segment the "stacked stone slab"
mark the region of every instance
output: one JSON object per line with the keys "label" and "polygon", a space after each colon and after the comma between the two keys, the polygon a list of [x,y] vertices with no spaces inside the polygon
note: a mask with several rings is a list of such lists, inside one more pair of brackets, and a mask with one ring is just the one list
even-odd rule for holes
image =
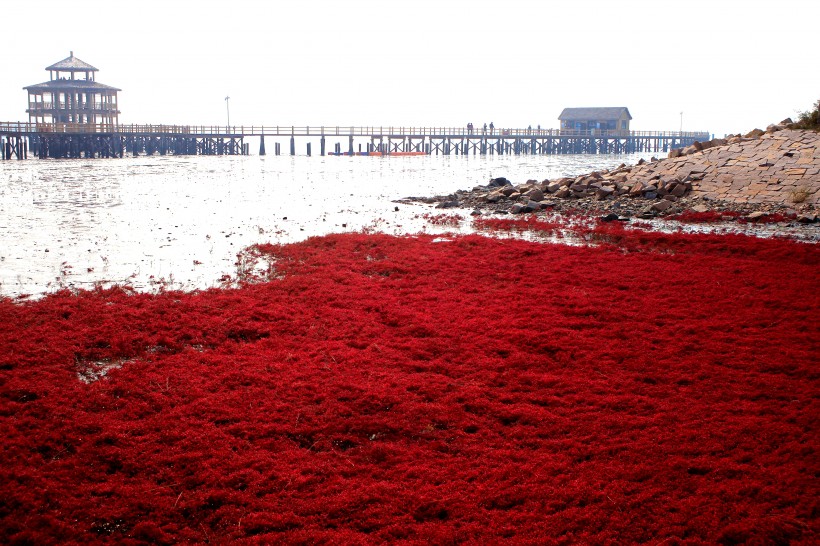
{"label": "stacked stone slab", "polygon": [[696,143],[686,148],[671,151],[668,159],[643,161],[631,166],[622,164],[616,169],[590,173],[574,177],[539,181],[531,180],[516,186],[505,178],[492,179],[488,184],[447,196],[432,198],[424,202],[438,202],[439,208],[472,206],[477,209],[487,208],[500,212],[522,213],[551,208],[561,210],[566,207],[594,210],[617,210],[619,214],[649,217],[679,212],[689,209],[699,212],[711,210],[732,210],[752,214],[766,214],[776,211],[789,215],[796,215],[799,221],[814,222],[820,220],[817,208],[820,203],[820,134],[809,131],[785,129],[783,124],[770,126],[766,131],[756,130],[746,135]]}
{"label": "stacked stone slab", "polygon": [[651,206],[655,212],[664,212],[679,198],[686,197],[749,205],[768,204],[789,207],[799,205],[814,207],[820,202],[820,133],[798,130],[781,130],[780,126],[770,126],[767,132],[756,133],[756,137],[734,137],[695,144],[687,148],[672,150],[667,159],[640,162],[632,166],[623,165],[611,171],[595,172],[573,178],[529,182],[519,187],[507,186],[490,190],[485,196],[486,202],[495,203],[505,199],[514,200],[528,196],[527,192],[537,188],[547,197],[566,199],[590,198],[604,200],[626,197],[663,201]]}
{"label": "stacked stone slab", "polygon": [[654,178],[687,180],[692,183],[691,195],[737,203],[768,203],[788,205],[803,203],[817,205],[820,200],[820,133],[797,130],[776,130],[778,126],[773,126],[758,138],[734,137],[715,146],[708,143],[682,150],[672,150],[670,158],[656,163],[637,166],[631,170],[630,177],[634,180],[648,183]]}

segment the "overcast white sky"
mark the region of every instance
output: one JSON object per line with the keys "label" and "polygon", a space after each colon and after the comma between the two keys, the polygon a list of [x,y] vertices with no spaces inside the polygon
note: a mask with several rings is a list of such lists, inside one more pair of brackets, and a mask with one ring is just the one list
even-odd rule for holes
{"label": "overcast white sky", "polygon": [[1,0],[2,41],[0,81],[0,121],[27,120],[25,86],[49,80],[45,67],[69,56],[69,52],[100,69],[97,81],[120,88],[121,123],[226,124],[226,96],[230,95],[231,124],[282,125],[395,125],[456,126],[494,122],[497,127],[555,126],[563,107],[628,106],[633,117],[633,130],[679,130],[682,121],[684,130],[707,130],[718,135],[761,127],[810,108],[820,97],[820,0],[688,0],[684,2],[659,0],[410,0],[404,3],[393,0],[146,0],[101,2],[97,0],[39,0],[35,2]]}

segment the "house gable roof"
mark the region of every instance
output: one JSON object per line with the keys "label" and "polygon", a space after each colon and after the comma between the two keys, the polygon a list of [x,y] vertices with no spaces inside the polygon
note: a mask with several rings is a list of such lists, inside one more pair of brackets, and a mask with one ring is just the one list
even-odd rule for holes
{"label": "house gable roof", "polygon": [[565,108],[561,113],[558,119],[562,121],[590,121],[613,120],[619,120],[624,112],[628,120],[632,119],[627,107],[586,107],[584,108]]}

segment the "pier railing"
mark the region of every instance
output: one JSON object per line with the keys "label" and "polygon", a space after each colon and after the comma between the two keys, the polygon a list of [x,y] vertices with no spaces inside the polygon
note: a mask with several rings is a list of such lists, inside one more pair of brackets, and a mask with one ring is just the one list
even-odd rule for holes
{"label": "pier railing", "polygon": [[257,126],[233,125],[229,126],[209,125],[104,124],[0,122],[0,134],[153,134],[202,136],[311,136],[370,137],[374,136],[425,137],[457,136],[474,138],[487,137],[495,138],[516,137],[538,138],[543,137],[660,138],[676,138],[709,140],[709,132],[603,130],[599,129],[585,130],[514,128],[497,128],[493,130],[478,128],[469,131],[466,127],[361,126]]}

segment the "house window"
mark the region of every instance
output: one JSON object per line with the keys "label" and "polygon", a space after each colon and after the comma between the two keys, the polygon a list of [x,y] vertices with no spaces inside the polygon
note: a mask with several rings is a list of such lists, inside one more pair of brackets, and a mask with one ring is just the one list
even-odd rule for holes
{"label": "house window", "polygon": [[626,120],[622,120],[621,123],[621,128],[622,130],[626,130],[628,127],[628,121]]}

